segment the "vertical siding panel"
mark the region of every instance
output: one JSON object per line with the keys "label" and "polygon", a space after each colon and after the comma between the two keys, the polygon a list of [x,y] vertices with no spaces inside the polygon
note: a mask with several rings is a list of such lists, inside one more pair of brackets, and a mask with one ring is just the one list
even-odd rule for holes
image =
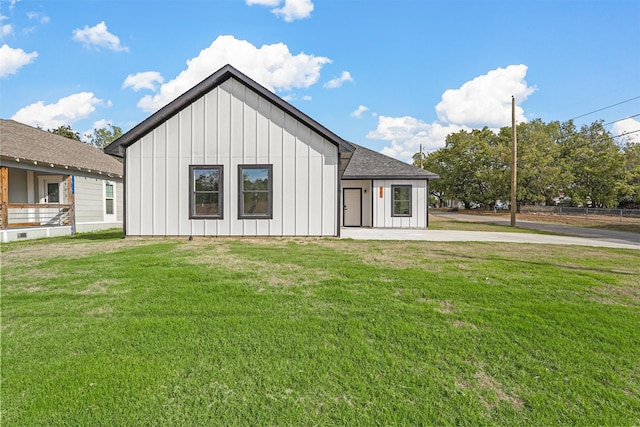
{"label": "vertical siding panel", "polygon": [[184,193],[186,189],[181,189],[180,184],[178,150],[179,144],[179,116],[173,116],[166,124],[167,130],[165,168],[166,174],[166,179],[165,183],[166,191],[165,205],[166,219],[166,235],[179,235],[179,205],[178,200]]}
{"label": "vertical siding panel", "polygon": [[[243,149],[243,139],[244,129],[243,125],[244,117],[244,93],[245,87],[233,79],[229,79],[231,86],[230,108],[231,112],[230,118],[231,146],[232,167],[234,172],[234,180],[237,181],[237,165],[245,163]],[[237,197],[239,193],[237,189],[234,193],[236,196],[235,206],[236,204],[236,213],[231,224],[231,235],[244,235],[244,220],[237,220],[237,210],[238,206]]]}
{"label": "vertical siding panel", "polygon": [[322,223],[323,225],[322,234],[330,236],[336,235],[339,227],[339,217],[337,217],[337,193],[338,155],[338,148],[326,140],[323,141],[324,149],[324,162],[323,185],[323,207],[324,209]]}
{"label": "vertical siding panel", "polygon": [[179,124],[177,145],[178,147],[178,185],[177,200],[179,216],[179,229],[178,231],[180,235],[192,235],[193,233],[191,222],[189,219],[189,166],[191,163],[191,148],[192,124],[191,126],[193,112],[191,105],[179,113]]}
{"label": "vertical siding panel", "polygon": [[166,235],[166,205],[167,189],[165,185],[166,181],[166,135],[167,121],[153,131],[154,135],[153,172],[153,235]]}
{"label": "vertical siding panel", "polygon": [[[246,89],[243,113],[243,162],[247,164],[257,164],[257,120],[258,94],[248,89]],[[259,223],[268,223],[268,221],[262,220],[244,220],[244,235],[249,235],[254,236],[259,234],[268,234],[268,229],[266,233],[262,233],[258,232]]]}
{"label": "vertical siding panel", "polygon": [[[257,100],[256,129],[256,163],[261,164],[270,164],[269,154],[270,150],[269,141],[269,122],[270,102],[259,96]],[[257,221],[256,233],[257,235],[268,236],[270,233],[270,225],[272,221],[265,221]],[[274,181],[279,173],[274,166]],[[274,213],[274,219],[275,217],[276,205],[275,200],[273,205]],[[276,188],[277,188],[274,183],[274,193]]]}
{"label": "vertical siding panel", "polygon": [[141,206],[140,210],[141,214],[141,222],[140,227],[141,235],[151,235],[153,231],[153,183],[154,179],[153,170],[153,154],[154,136],[153,132],[143,137],[140,143],[141,147],[141,166],[140,171],[142,178],[141,195],[140,193]]}
{"label": "vertical siding panel", "polygon": [[128,205],[126,213],[127,233],[134,236],[141,234],[140,226],[141,222],[141,199],[140,195],[141,189],[141,142],[138,141],[126,149],[127,160],[126,163],[126,178],[127,182],[126,189],[126,196]]}
{"label": "vertical siding panel", "polygon": [[[217,101],[217,89],[216,89],[204,95],[204,115],[203,119],[205,147],[205,154],[203,164],[212,165],[219,164],[218,160],[217,117],[218,112]],[[213,236],[218,235],[218,220],[204,220],[204,234],[208,236]],[[223,170],[223,182],[227,171]]]}
{"label": "vertical siding panel", "polygon": [[324,179],[322,138],[316,132],[311,132],[310,136],[309,147],[309,235],[316,236],[322,235],[322,224],[324,216],[323,205],[324,194],[323,189]]}
{"label": "vertical siding panel", "polygon": [[310,194],[309,157],[310,129],[298,121],[296,135],[296,165],[295,169],[296,177],[296,225],[295,234],[301,236],[309,236],[309,231],[310,214],[309,207],[309,199],[313,196]]}
{"label": "vertical siding panel", "polygon": [[[205,142],[204,131],[205,111],[204,98],[199,98],[192,103],[192,120],[191,124],[192,132],[191,139],[192,145],[191,160],[191,164],[203,164],[205,160]],[[204,220],[191,220],[192,226],[192,235],[201,236],[205,235]],[[188,202],[188,193],[187,195],[187,204]]]}
{"label": "vertical siding panel", "polygon": [[283,144],[284,112],[272,104],[270,109],[269,138],[269,163],[273,165],[273,218],[270,222],[270,235],[283,235],[284,203],[284,180],[283,169],[284,165],[283,152]]}
{"label": "vertical siding panel", "polygon": [[296,170],[296,142],[295,138],[296,130],[296,121],[290,115],[285,113],[284,118],[283,147],[283,188],[282,192],[283,202],[283,231],[284,235],[295,235],[296,231]]}
{"label": "vertical siding panel", "polygon": [[231,234],[231,224],[237,221],[237,188],[236,184],[237,176],[237,162],[233,162],[231,156],[231,98],[228,87],[225,81],[225,85],[218,87],[217,127],[218,131],[218,160],[219,164],[223,165],[224,173],[224,187],[223,191],[224,203],[224,220],[220,221],[218,225],[218,234],[227,236]]}

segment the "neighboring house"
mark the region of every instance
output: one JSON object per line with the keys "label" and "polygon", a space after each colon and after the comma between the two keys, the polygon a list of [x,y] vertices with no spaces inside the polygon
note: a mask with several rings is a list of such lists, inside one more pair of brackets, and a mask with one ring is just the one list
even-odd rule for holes
{"label": "neighboring house", "polygon": [[0,119],[0,234],[1,242],[69,234],[78,231],[89,231],[122,226],[123,212],[123,167],[119,161],[93,146],[13,121]]}
{"label": "neighboring house", "polygon": [[228,64],[104,148],[106,153],[123,157],[125,168],[125,235],[134,236],[339,236],[341,226],[358,226],[423,228],[427,226],[428,179],[438,178],[434,174],[349,143]]}

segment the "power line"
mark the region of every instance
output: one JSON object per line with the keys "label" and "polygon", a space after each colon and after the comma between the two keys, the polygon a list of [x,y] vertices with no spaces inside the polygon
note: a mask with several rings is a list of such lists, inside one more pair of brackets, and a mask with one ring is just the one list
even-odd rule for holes
{"label": "power line", "polygon": [[630,116],[620,119],[607,123],[603,124],[603,126],[606,126],[612,124],[628,119],[633,118],[639,116],[640,116],[640,114],[636,114],[631,116]]}
{"label": "power line", "polygon": [[640,98],[640,96],[636,96],[636,97],[625,100],[596,110],[583,114],[574,117],[568,120],[573,120],[601,111],[611,108],[615,106],[623,104]]}

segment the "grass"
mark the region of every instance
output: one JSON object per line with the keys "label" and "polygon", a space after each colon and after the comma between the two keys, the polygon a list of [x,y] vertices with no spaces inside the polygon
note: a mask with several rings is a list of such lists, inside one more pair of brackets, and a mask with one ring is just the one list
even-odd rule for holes
{"label": "grass", "polygon": [[122,239],[116,232],[2,245],[2,425],[457,425],[640,425],[640,252],[632,250],[509,244],[357,241],[322,239]]}

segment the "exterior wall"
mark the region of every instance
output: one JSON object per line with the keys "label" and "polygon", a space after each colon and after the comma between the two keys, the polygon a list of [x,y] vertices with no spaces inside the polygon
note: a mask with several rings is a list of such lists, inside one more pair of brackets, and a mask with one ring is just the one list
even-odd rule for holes
{"label": "exterior wall", "polygon": [[[91,231],[99,229],[122,226],[123,210],[122,196],[123,194],[123,187],[122,183],[104,179],[74,176],[75,198],[76,222],[77,231]],[[110,182],[114,184],[115,190],[115,209],[116,215],[112,217],[106,216],[105,199],[105,182]]]}
{"label": "exterior wall", "polygon": [[[373,180],[373,227],[386,228],[427,228],[427,222],[428,182],[425,180]],[[392,185],[412,185],[412,215],[409,217],[392,217],[392,200],[391,189]],[[380,187],[383,187],[383,194],[380,198]]]}
{"label": "exterior wall", "polygon": [[28,195],[27,172],[26,170],[10,168],[8,170],[8,203],[28,203]]}
{"label": "exterior wall", "polygon": [[[128,235],[236,236],[333,236],[338,234],[339,215],[337,209],[338,150],[335,145],[234,79],[229,79],[185,108],[128,148],[126,153],[127,205],[126,231]],[[271,164],[273,168],[273,219],[238,219],[238,168],[240,164]],[[189,165],[223,165],[223,219],[189,219]]]}
{"label": "exterior wall", "polygon": [[[362,189],[362,203],[361,207],[362,211],[362,227],[372,227],[372,201],[373,195],[371,186],[372,182],[371,180],[342,180],[341,183],[342,189],[349,188],[358,188]],[[344,217],[344,212],[341,213]]]}

